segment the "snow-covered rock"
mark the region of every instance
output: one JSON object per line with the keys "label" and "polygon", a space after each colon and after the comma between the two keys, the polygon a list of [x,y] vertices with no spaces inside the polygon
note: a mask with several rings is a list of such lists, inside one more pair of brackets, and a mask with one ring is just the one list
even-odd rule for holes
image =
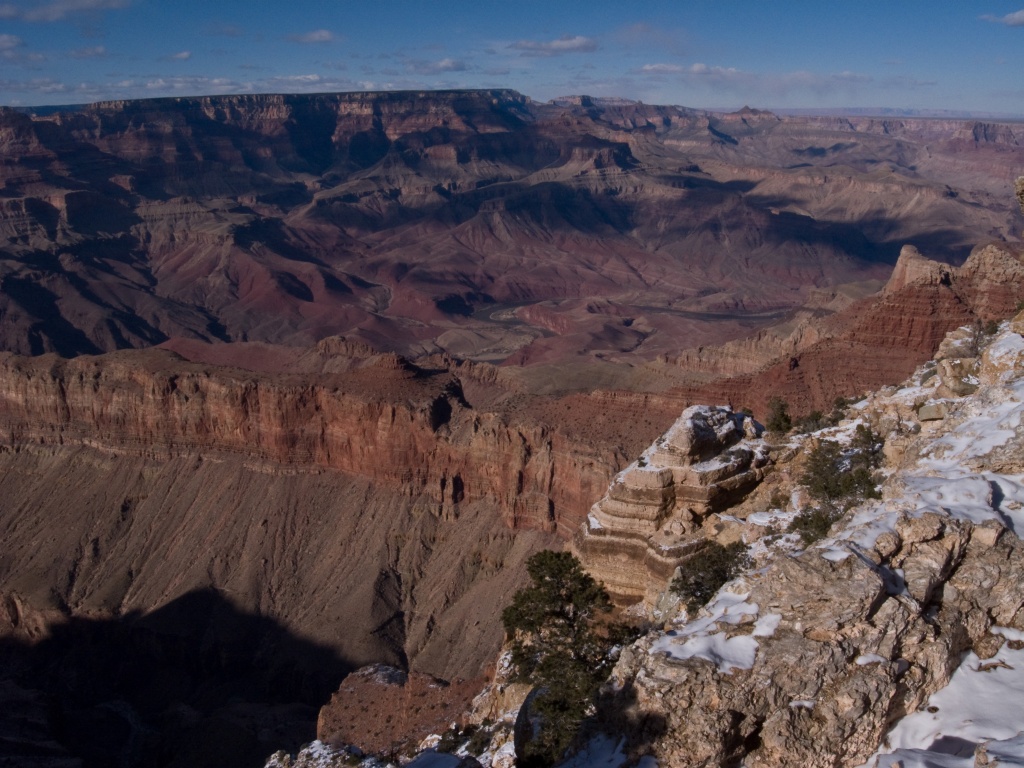
{"label": "snow-covered rock", "polygon": [[[698,616],[684,617],[670,629],[650,633],[622,654],[610,687],[619,692],[622,718],[663,722],[663,732],[649,744],[663,766],[707,766],[740,762],[748,768],[802,765],[854,766],[865,762],[907,712],[926,716],[922,726],[908,719],[889,735],[889,747],[898,751],[876,765],[974,766],[976,751],[1012,764],[1023,753],[1016,738],[1021,725],[1017,703],[1024,680],[1010,677],[1024,662],[1018,650],[1024,637],[1024,546],[1016,534],[1024,530],[1024,341],[1007,324],[976,361],[936,376],[920,370],[905,386],[872,397],[857,408],[860,419],[889,430],[901,440],[900,450],[888,452],[883,498],[859,505],[834,526],[830,537],[794,554],[771,548],[759,569],[726,586]],[[923,430],[915,420],[921,402],[942,400],[946,416]],[[950,398],[950,379],[975,377],[959,390],[973,394]],[[989,713],[966,716],[966,699],[982,703]],[[1013,712],[998,728],[991,716],[1002,707]]]}

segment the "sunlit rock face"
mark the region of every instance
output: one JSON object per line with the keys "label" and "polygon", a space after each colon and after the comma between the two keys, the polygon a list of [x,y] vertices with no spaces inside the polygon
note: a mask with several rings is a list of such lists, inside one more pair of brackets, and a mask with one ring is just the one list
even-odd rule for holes
{"label": "sunlit rock face", "polygon": [[622,602],[653,601],[679,564],[703,547],[717,520],[715,513],[738,500],[762,479],[768,462],[766,447],[759,438],[760,428],[751,418],[725,407],[688,407],[668,431],[655,441],[638,460],[617,475],[606,493],[592,508],[588,517],[572,542],[587,569]]}
{"label": "sunlit rock face", "polygon": [[[823,438],[847,442],[858,424],[868,424],[886,439],[881,499],[864,501],[842,516],[822,538],[812,543],[775,536],[764,537],[752,549],[756,567],[728,584],[696,615],[678,614],[623,653],[607,693],[619,699],[623,721],[657,725],[635,738],[665,766],[702,766],[738,763],[765,768],[798,765],[857,766],[866,763],[896,721],[931,704],[928,697],[945,686],[962,663],[975,676],[968,697],[986,703],[1002,683],[990,679],[994,670],[1013,668],[1005,654],[1019,653],[1024,622],[1024,546],[1019,536],[1024,527],[1024,437],[1021,425],[1024,395],[1024,313],[982,339],[980,353],[971,362],[975,385],[968,394],[952,392],[940,364],[972,341],[969,327],[949,336],[936,358],[904,383],[872,394],[851,409],[848,420],[812,435],[790,438],[787,451],[795,458]],[[1020,726],[993,732],[987,723],[981,737],[926,740],[919,747],[941,752],[954,742],[962,755],[985,754],[983,741],[1013,736]],[[951,728],[958,722],[956,706],[978,703],[963,701],[944,710],[927,708]],[[771,477],[782,489],[788,461],[780,458]],[[883,756],[867,765],[896,765],[898,755]],[[908,752],[898,758],[926,759]]]}

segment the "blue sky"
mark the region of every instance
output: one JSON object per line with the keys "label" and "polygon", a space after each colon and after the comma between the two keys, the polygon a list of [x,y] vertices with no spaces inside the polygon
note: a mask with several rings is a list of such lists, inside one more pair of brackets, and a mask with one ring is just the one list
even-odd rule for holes
{"label": "blue sky", "polygon": [[311,92],[340,90],[510,87],[539,100],[572,94],[625,97],[656,103],[718,108],[750,106],[773,108],[884,107],[1024,114],[1024,0],[864,0],[843,4],[806,0],[747,1],[675,0],[513,1],[305,0],[0,0],[0,105],[72,104],[106,99],[250,92]]}

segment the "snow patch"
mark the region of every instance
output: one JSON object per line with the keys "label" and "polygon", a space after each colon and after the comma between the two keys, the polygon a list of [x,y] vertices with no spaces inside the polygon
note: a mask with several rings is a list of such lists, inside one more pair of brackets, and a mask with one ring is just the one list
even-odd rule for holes
{"label": "snow patch", "polygon": [[[1024,707],[1024,650],[1013,650],[1005,646],[991,659],[982,662],[973,652],[968,654],[945,688],[932,695],[924,709],[902,719],[887,736],[888,749],[877,752],[862,768],[884,768],[901,759],[905,768],[935,766],[954,768],[974,768],[974,748],[987,740],[989,757],[1000,754],[1001,765],[1024,765],[1024,741],[1021,737],[1022,725],[1020,714]],[[956,747],[956,754],[947,754]]]}
{"label": "snow patch", "polygon": [[605,734],[599,734],[588,742],[584,748],[568,760],[558,764],[558,768],[619,768],[627,762],[627,757],[624,752],[625,738],[615,740]]}
{"label": "snow patch", "polygon": [[667,642],[662,639],[655,643],[652,650],[663,650],[669,657],[680,661],[693,658],[706,660],[716,665],[721,673],[729,674],[735,669],[752,669],[759,643],[753,637],[746,635],[728,637],[723,631],[709,635],[702,635],[690,638],[679,647]]}
{"label": "snow patch", "polygon": [[782,619],[781,614],[774,613],[770,613],[759,618],[755,624],[752,634],[755,637],[769,637],[773,636]]}
{"label": "snow patch", "polygon": [[877,654],[871,653],[869,654],[865,654],[858,656],[855,660],[855,664],[859,666],[864,666],[879,663],[886,663],[887,659]]}

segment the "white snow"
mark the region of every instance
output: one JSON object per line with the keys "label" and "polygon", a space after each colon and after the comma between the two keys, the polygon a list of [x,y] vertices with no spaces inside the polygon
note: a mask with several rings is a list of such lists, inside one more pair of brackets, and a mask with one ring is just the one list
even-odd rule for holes
{"label": "white snow", "polygon": [[[753,665],[759,645],[752,635],[742,634],[731,636],[720,630],[722,625],[736,625],[749,622],[749,618],[758,614],[758,605],[746,602],[749,593],[733,593],[723,588],[712,602],[702,610],[703,615],[688,623],[679,630],[670,631],[655,641],[650,648],[650,653],[663,653],[674,660],[701,659],[714,663],[722,673],[729,674],[735,669],[750,669]],[[765,617],[764,624],[755,623],[755,633],[759,628],[764,632],[773,631],[779,620]]]}
{"label": "white snow", "polygon": [[925,708],[902,719],[887,736],[887,749],[877,752],[862,768],[887,768],[899,759],[905,768],[926,768],[930,766],[945,768],[975,768],[974,753],[976,745],[986,741],[994,742],[988,748],[990,758],[999,754],[1002,766],[1024,765],[1024,738],[1019,737],[1024,727],[1024,650],[1013,650],[1006,646],[993,658],[982,662],[974,653],[968,654],[945,688],[930,697]]}
{"label": "white snow", "polygon": [[872,653],[870,654],[864,654],[859,656],[855,659],[855,663],[859,666],[864,666],[877,663],[884,663],[888,660],[877,654]]}
{"label": "white snow", "polygon": [[755,637],[769,637],[773,636],[782,619],[781,614],[769,613],[759,618],[755,624],[752,634]]}
{"label": "white snow", "polygon": [[846,559],[852,554],[847,548],[840,546],[829,546],[822,549],[821,556],[825,559],[834,562],[839,562]]}
{"label": "white snow", "polygon": [[1019,642],[1024,641],[1024,631],[1019,630],[1012,628],[997,626],[993,626],[991,629],[991,633],[1003,636],[1008,640],[1018,641]]}
{"label": "white snow", "polygon": [[461,758],[454,754],[437,752],[433,750],[428,750],[420,753],[414,760],[406,764],[406,768],[456,768],[461,761]]}
{"label": "white snow", "polygon": [[[623,750],[625,746],[625,738],[615,739],[604,734],[598,734],[590,740],[584,749],[565,761],[558,764],[557,768],[620,768],[626,764],[628,759]],[[650,756],[644,756],[637,764],[637,768],[659,768],[656,759]]]}
{"label": "white snow", "polygon": [[583,749],[568,760],[558,764],[558,768],[619,768],[626,763],[627,758],[623,751],[625,744],[625,738],[615,740],[603,734],[599,734],[591,739]]}
{"label": "white snow", "polygon": [[1012,361],[1015,366],[1024,353],[1024,337],[1012,334],[1002,334],[993,341],[987,349],[987,354],[990,361],[997,364],[1004,364]]}

